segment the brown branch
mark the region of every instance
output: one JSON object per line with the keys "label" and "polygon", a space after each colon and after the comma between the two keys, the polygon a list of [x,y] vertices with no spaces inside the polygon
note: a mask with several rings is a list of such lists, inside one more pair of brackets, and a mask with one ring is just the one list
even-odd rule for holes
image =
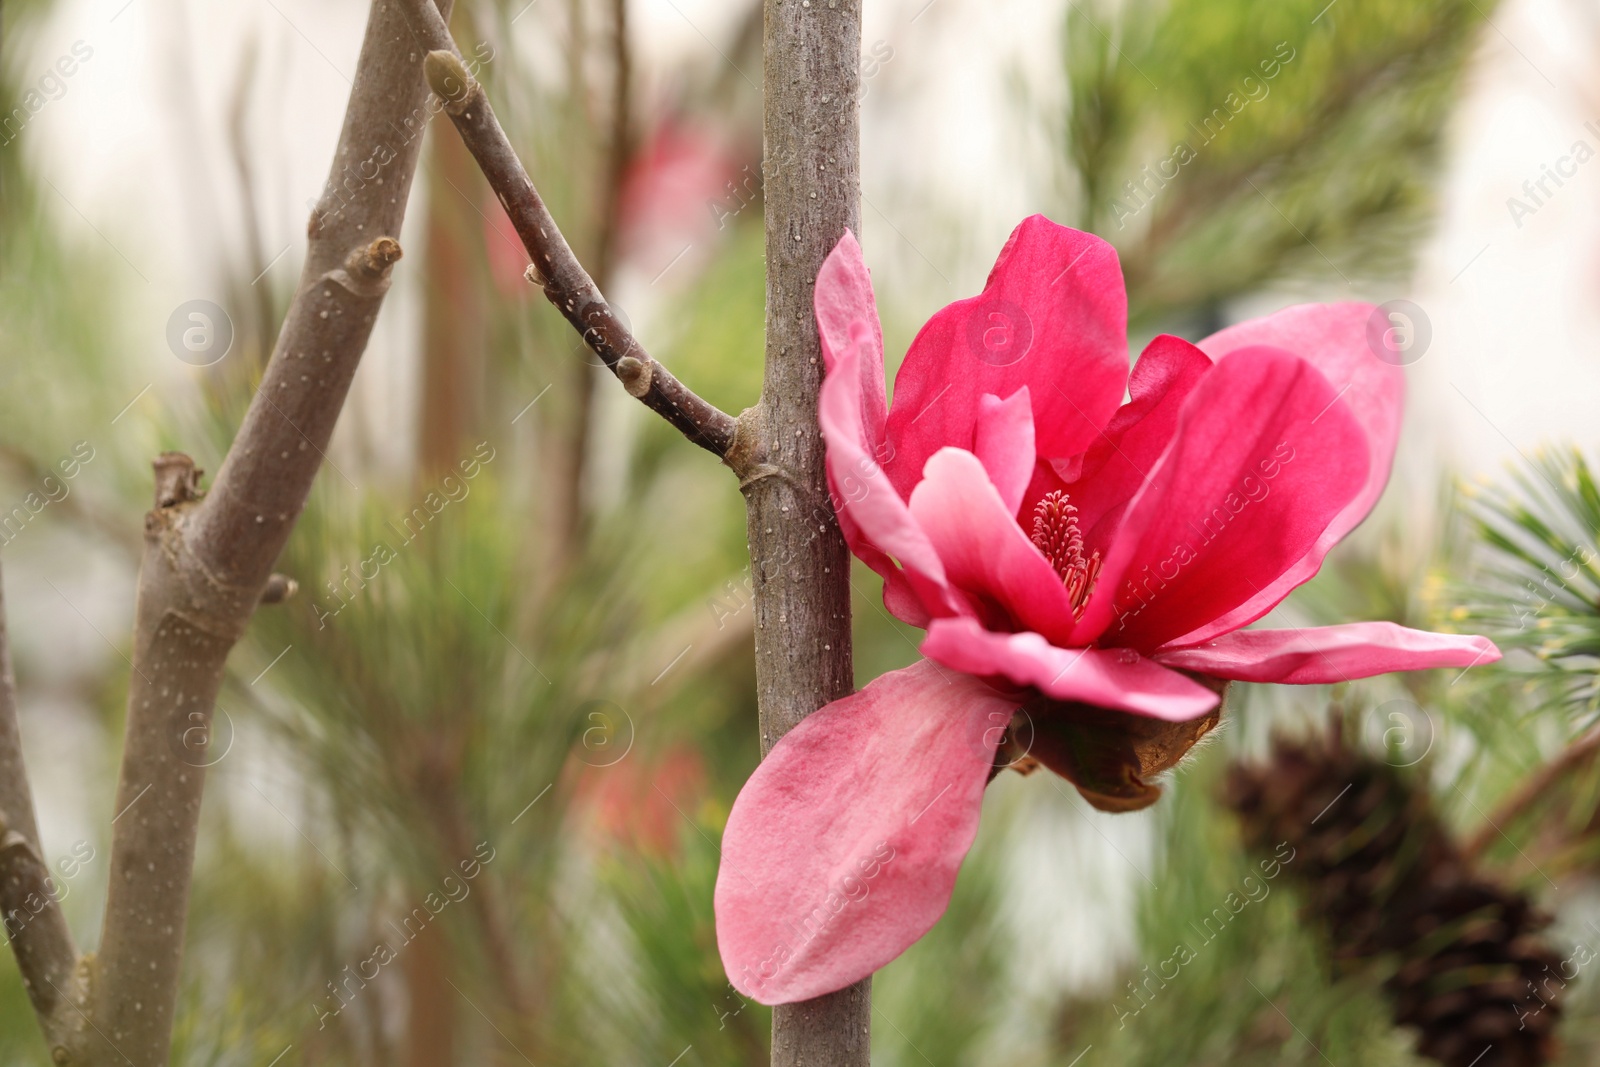
{"label": "brown branch", "polygon": [[0,591],[0,915],[26,989],[47,1041],[56,1047],[73,1008],[68,998],[76,992],[74,978],[78,955],[42,854],[34,807],[22,754],[16,707],[16,690],[5,623],[3,595]]}
{"label": "brown branch", "polygon": [[1463,852],[1469,862],[1478,859],[1503,833],[1503,829],[1531,809],[1558,781],[1596,756],[1600,751],[1600,725],[1592,727],[1551,760],[1529,775],[1522,784],[1500,803],[1482,827],[1464,843]]}
{"label": "brown branch", "polygon": [[198,497],[199,473],[187,457],[171,452],[158,459],[156,507],[146,516],[144,558],[139,577],[123,759],[117,792],[102,943],[90,977],[93,991],[84,1025],[61,1062],[162,1067],[168,1062],[203,785],[207,731],[228,655],[268,586],[271,568],[303,508],[401,251],[397,240],[427,118],[429,95],[416,67],[415,47],[394,3],[374,0],[329,181],[309,223],[305,268],[262,381],[209,495]]}
{"label": "brown branch", "polygon": [[[839,531],[828,494],[817,404],[823,369],[812,294],[820,266],[847,228],[860,233],[859,61],[861,46],[861,0],[801,4],[767,0],[763,42],[764,140],[766,157],[783,163],[765,167],[766,355],[762,398],[750,417],[756,453],[752,469],[776,475],[746,479],[747,527],[755,585],[757,689],[763,754],[808,714],[853,690],[849,553]],[[871,978],[818,999],[773,1009],[772,1063],[777,1067],[824,1063],[839,1067],[868,1067],[870,1050]]]}
{"label": "brown branch", "polygon": [[428,80],[508,214],[532,262],[527,274],[633,396],[661,415],[692,442],[725,459],[734,445],[736,420],[692,392],[647,353],[617,315],[578,260],[550,214],[489,105],[485,92],[463,65],[445,23],[427,0],[400,0],[418,42],[428,51],[423,65]]}
{"label": "brown branch", "polygon": [[82,993],[73,987],[78,957],[47,867],[34,845],[16,830],[11,830],[0,818],[0,913],[25,987],[48,1042],[55,1047],[74,1010],[70,998]]}

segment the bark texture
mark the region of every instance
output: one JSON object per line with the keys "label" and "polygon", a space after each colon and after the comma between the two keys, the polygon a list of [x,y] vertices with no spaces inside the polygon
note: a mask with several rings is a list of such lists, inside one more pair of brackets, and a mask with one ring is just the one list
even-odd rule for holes
{"label": "bark texture", "polygon": [[[740,442],[760,454],[744,481],[755,592],[756,662],[762,754],[807,715],[853,690],[849,553],[839,530],[827,489],[816,403],[824,369],[812,303],[814,283],[822,263],[847,228],[860,231],[860,180],[858,112],[861,0],[766,0],[764,19],[766,328],[765,376],[760,404],[740,417]],[[864,1067],[870,1062],[870,979],[815,1001],[773,1009],[773,1067],[827,1064],[837,1067]]]}

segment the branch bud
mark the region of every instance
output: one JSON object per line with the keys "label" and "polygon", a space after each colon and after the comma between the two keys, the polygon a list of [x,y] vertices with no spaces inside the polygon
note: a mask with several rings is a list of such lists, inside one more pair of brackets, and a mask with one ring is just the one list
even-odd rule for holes
{"label": "branch bud", "polygon": [[615,372],[627,392],[635,398],[642,398],[649,392],[653,375],[651,363],[643,361],[633,356],[622,356],[615,365]]}
{"label": "branch bud", "polygon": [[387,236],[380,236],[364,248],[358,249],[352,253],[346,265],[348,270],[355,271],[373,278],[381,277],[397,262],[402,258],[403,252],[397,240]]}
{"label": "branch bud", "polygon": [[431,89],[443,102],[446,110],[453,115],[460,114],[469,105],[471,98],[477,91],[478,85],[457,55],[450,50],[435,50],[427,53],[423,64],[425,76]]}
{"label": "branch bud", "polygon": [[298,583],[292,578],[286,575],[274,572],[270,575],[259,599],[259,603],[265,605],[282,603],[293,597],[298,590]]}
{"label": "branch bud", "polygon": [[153,462],[155,486],[155,503],[158,508],[168,508],[179,504],[200,498],[199,481],[203,471],[195,466],[193,459],[182,452],[168,451],[158,455]]}

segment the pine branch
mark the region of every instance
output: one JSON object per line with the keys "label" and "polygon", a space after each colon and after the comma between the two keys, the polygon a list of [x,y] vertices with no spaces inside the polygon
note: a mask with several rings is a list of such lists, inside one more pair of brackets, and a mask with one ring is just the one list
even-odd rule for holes
{"label": "pine branch", "polygon": [[1583,766],[1600,752],[1600,724],[1589,729],[1548,762],[1538,768],[1486,818],[1485,823],[1463,846],[1463,854],[1470,861],[1474,861],[1502,836],[1505,828],[1529,810],[1569,773]]}
{"label": "pine branch", "polygon": [[187,456],[168,452],[156,460],[156,505],[145,519],[146,548],[138,587],[124,754],[118,786],[102,944],[93,971],[89,1014],[62,1062],[162,1067],[168,1062],[204,778],[206,739],[227,656],[268,588],[272,567],[306,501],[401,251],[397,240],[427,118],[428,90],[416,71],[414,46],[395,5],[378,0],[373,5],[329,181],[309,223],[306,265],[266,372],[210,494],[200,499],[198,470]]}
{"label": "pine branch", "polygon": [[444,20],[427,0],[402,0],[401,5],[418,41],[428,52],[423,65],[428,80],[507,212],[532,262],[527,274],[633,396],[662,416],[694,443],[726,460],[735,441],[735,419],[693,393],[647,353],[602,295],[595,282],[579,262],[549,212],[498,121],[480,84],[465,69]]}
{"label": "pine branch", "polygon": [[3,596],[0,591],[0,915],[31,1002],[49,1044],[58,1045],[66,1020],[74,1009],[71,1000],[78,955],[42,855],[32,798],[22,754],[16,708],[16,690],[6,629]]}

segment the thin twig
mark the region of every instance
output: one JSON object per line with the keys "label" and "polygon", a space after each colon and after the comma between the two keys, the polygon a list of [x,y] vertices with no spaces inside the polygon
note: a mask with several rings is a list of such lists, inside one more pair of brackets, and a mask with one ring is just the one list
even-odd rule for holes
{"label": "thin twig", "polygon": [[62,998],[75,988],[73,979],[78,956],[42,855],[29,783],[23,761],[16,707],[16,690],[6,630],[3,596],[0,592],[0,915],[30,999],[49,1044],[56,1046],[72,1005]]}
{"label": "thin twig", "polygon": [[1465,843],[1463,851],[1468,860],[1475,860],[1502,835],[1502,830],[1529,810],[1561,779],[1593,758],[1600,749],[1600,724],[1592,727],[1551,760],[1530,774],[1517,789],[1500,803],[1484,825]]}
{"label": "thin twig", "polygon": [[25,987],[47,1040],[54,1045],[72,1006],[64,999],[72,988],[78,955],[57,898],[49,869],[32,843],[0,819],[0,913]]}
{"label": "thin twig", "polygon": [[658,413],[694,443],[725,459],[734,445],[736,420],[692,392],[649,355],[627,328],[575,256],[538,193],[489,104],[481,85],[467,72],[444,21],[428,0],[402,0],[401,6],[418,41],[428,52],[423,65],[428,80],[507,212],[532,262],[527,273],[630,393]]}

